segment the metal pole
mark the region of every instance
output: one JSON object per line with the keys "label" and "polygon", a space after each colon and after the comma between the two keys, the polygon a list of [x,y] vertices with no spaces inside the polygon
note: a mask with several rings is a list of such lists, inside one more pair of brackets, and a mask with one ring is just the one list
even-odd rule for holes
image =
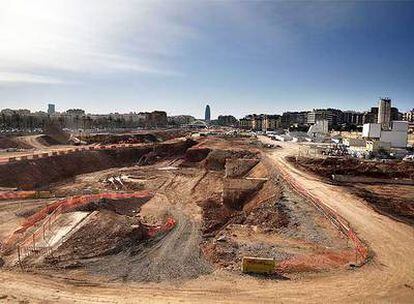
{"label": "metal pole", "polygon": [[22,271],[23,269],[21,261],[21,253],[20,249],[21,251],[19,244],[17,247],[18,258],[19,264],[21,268]]}

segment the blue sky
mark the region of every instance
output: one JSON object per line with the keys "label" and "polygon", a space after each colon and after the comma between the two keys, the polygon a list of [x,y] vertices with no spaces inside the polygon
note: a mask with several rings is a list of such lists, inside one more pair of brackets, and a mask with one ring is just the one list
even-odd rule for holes
{"label": "blue sky", "polygon": [[307,2],[209,1],[43,0],[30,1],[16,0],[0,0],[0,107],[27,108],[34,110],[46,109],[48,103],[55,103],[59,112],[71,108],[84,108],[87,112],[98,113],[141,111],[164,109],[169,115],[188,114],[202,117],[206,103],[211,105],[213,118],[221,114],[232,114],[240,117],[249,113],[279,113],[289,110],[303,110],[318,107],[334,107],[345,109],[365,110],[375,105],[379,96],[389,96],[402,112],[414,107],[414,2]]}

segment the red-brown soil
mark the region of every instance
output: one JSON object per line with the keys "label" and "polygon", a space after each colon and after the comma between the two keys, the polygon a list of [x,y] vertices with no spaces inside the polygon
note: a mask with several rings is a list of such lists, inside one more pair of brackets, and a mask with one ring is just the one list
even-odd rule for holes
{"label": "red-brown soil", "polygon": [[[344,252],[352,252],[346,241],[314,207],[284,187],[278,177],[278,172],[269,165],[269,160],[254,147],[244,144],[238,144],[237,140],[214,139],[210,145],[208,139],[196,148],[202,151],[191,152],[189,157],[185,156],[190,144],[161,146],[157,150],[164,157],[156,158],[154,164],[129,166],[132,159],[138,159],[134,155],[110,156],[120,162],[114,164],[128,166],[121,168],[110,168],[96,172],[90,167],[91,173],[79,175],[83,171],[72,171],[74,180],[58,177],[55,183],[40,175],[39,179],[46,179],[45,184],[52,192],[69,193],[69,189],[74,188],[72,195],[91,189],[101,191],[107,188],[113,191],[126,191],[136,188],[156,193],[150,201],[132,205],[128,201],[122,202],[103,201],[90,203],[70,210],[89,214],[86,223],[45,259],[35,258],[26,260],[27,264],[40,266],[48,275],[69,276],[73,274],[83,273],[90,279],[124,281],[166,281],[188,280],[212,273],[214,268],[225,269],[238,274],[242,257],[249,255],[275,258],[279,262],[291,260],[291,265],[279,269],[287,274],[301,272],[324,271],[335,268],[345,269],[353,257],[333,259],[322,267],[302,258],[308,255],[331,256],[340,255]],[[151,239],[144,239],[145,225],[160,225],[167,217],[172,217],[177,223],[173,230]],[[107,182],[112,176],[122,178],[119,189]],[[128,162],[122,163],[118,160],[127,156]],[[73,166],[68,159],[62,166]],[[295,260],[301,260],[301,268],[296,266]],[[46,166],[39,171],[46,173]],[[101,151],[107,153],[116,153],[116,151]],[[110,162],[107,166],[113,166],[114,162]]]}
{"label": "red-brown soil", "polygon": [[385,179],[375,185],[349,182],[335,183],[342,186],[346,186],[349,191],[364,199],[372,208],[381,213],[410,224],[414,225],[414,185],[387,184],[386,179],[401,179],[414,180],[414,162],[399,161],[387,162],[363,161],[355,159],[330,158],[324,159],[316,159],[300,157],[296,159],[294,156],[286,158],[297,167],[321,176],[325,178],[329,178],[334,174],[363,177],[380,178]]}
{"label": "red-brown soil", "polygon": [[20,149],[28,149],[33,148],[29,145],[14,139],[13,137],[4,136],[0,136],[0,149],[7,149],[11,148]]}
{"label": "red-brown soil", "polygon": [[7,163],[0,167],[0,186],[7,187],[16,187],[24,189],[36,189],[49,184],[55,182],[72,177],[76,175],[110,168],[131,165],[138,162],[144,156],[148,154],[154,154],[159,157],[178,156],[183,155],[188,148],[192,146],[195,142],[189,140],[170,143],[161,143],[156,146],[150,145],[132,148],[126,148],[114,150],[84,151],[44,158]]}
{"label": "red-brown soil", "polygon": [[101,134],[95,134],[81,138],[89,144],[95,143],[106,144],[132,143],[149,143],[160,142],[186,136],[188,133],[188,131],[177,129],[173,129],[171,130],[165,130],[161,131],[157,130],[149,131],[144,131],[136,133],[116,134],[107,134],[109,133]]}
{"label": "red-brown soil", "polygon": [[319,158],[297,157],[291,156],[286,159],[296,166],[324,177],[330,177],[334,174],[357,176],[361,176],[381,178],[401,178],[414,179],[414,162],[396,161],[389,162],[365,161],[352,158],[327,158],[323,159]]}

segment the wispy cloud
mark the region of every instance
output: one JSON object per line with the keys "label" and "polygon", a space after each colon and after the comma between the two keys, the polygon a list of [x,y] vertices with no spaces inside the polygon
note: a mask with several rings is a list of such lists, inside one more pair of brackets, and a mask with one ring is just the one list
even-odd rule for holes
{"label": "wispy cloud", "polygon": [[62,84],[66,82],[62,80],[57,78],[52,77],[33,74],[27,73],[14,73],[0,72],[0,83],[5,82],[3,83],[14,84]]}
{"label": "wispy cloud", "polygon": [[[159,2],[91,0],[87,1],[75,0],[66,1],[58,0],[41,0],[33,1],[11,0],[0,0],[0,71],[2,75],[0,82],[62,83],[66,81],[64,75],[68,73],[73,77],[84,75],[92,76],[127,72],[150,74],[164,76],[176,76],[182,73],[171,68],[169,59],[177,52],[183,40],[194,37],[192,30],[181,25],[171,17],[169,7]],[[62,80],[44,76],[38,71],[55,74],[62,72]]]}

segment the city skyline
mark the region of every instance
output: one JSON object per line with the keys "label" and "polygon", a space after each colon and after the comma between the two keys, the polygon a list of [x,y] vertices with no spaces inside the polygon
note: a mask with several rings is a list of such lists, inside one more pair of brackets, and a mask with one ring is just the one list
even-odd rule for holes
{"label": "city skyline", "polygon": [[91,113],[99,113],[164,110],[170,115],[188,114],[203,118],[205,104],[210,104],[214,119],[220,114],[230,114],[240,117],[252,113],[278,113],[319,108],[338,108],[344,110],[366,111],[381,96],[391,96],[394,106],[405,112],[413,107],[414,88],[413,31],[414,3],[405,2],[345,3],[296,2],[259,3],[245,2],[210,3],[129,1],[113,2],[47,1],[29,2],[0,0],[0,37],[3,42],[0,46],[0,108],[26,108],[32,110],[45,110],[48,103],[55,103],[58,111],[71,108],[81,108]]}
{"label": "city skyline", "polygon": [[[317,110],[338,110],[344,113],[355,113],[359,114],[368,113],[373,110],[371,109],[378,108],[378,104],[374,104],[366,109],[362,110],[349,109],[339,108],[340,107],[334,108],[330,107],[322,108],[300,109],[296,111],[279,111],[263,113],[257,112],[252,112],[242,116],[236,116],[231,113],[215,113],[215,115],[211,115],[211,109],[209,104],[205,104],[204,110],[203,117],[199,117],[186,113],[182,113],[171,115],[166,111],[165,112],[169,117],[184,116],[192,116],[197,119],[206,120],[207,110],[212,120],[219,118],[221,116],[232,116],[239,119],[245,118],[252,115],[279,115],[290,113],[298,113],[311,112]],[[126,114],[124,115],[133,114],[146,113],[156,111],[164,111],[163,109],[153,109],[146,111],[133,110],[125,112],[90,112],[86,111],[82,108],[74,108],[60,109],[58,105],[48,103],[46,109],[9,108],[0,108],[0,111],[4,110],[21,111],[29,111],[32,113],[57,114],[60,113],[62,114],[68,111],[80,111],[84,112],[84,115],[97,115]],[[402,111],[396,107],[393,103],[393,109],[396,109],[402,115],[405,113],[414,111],[414,106],[406,111]],[[388,97],[380,97],[378,102],[384,99],[392,100]]]}

